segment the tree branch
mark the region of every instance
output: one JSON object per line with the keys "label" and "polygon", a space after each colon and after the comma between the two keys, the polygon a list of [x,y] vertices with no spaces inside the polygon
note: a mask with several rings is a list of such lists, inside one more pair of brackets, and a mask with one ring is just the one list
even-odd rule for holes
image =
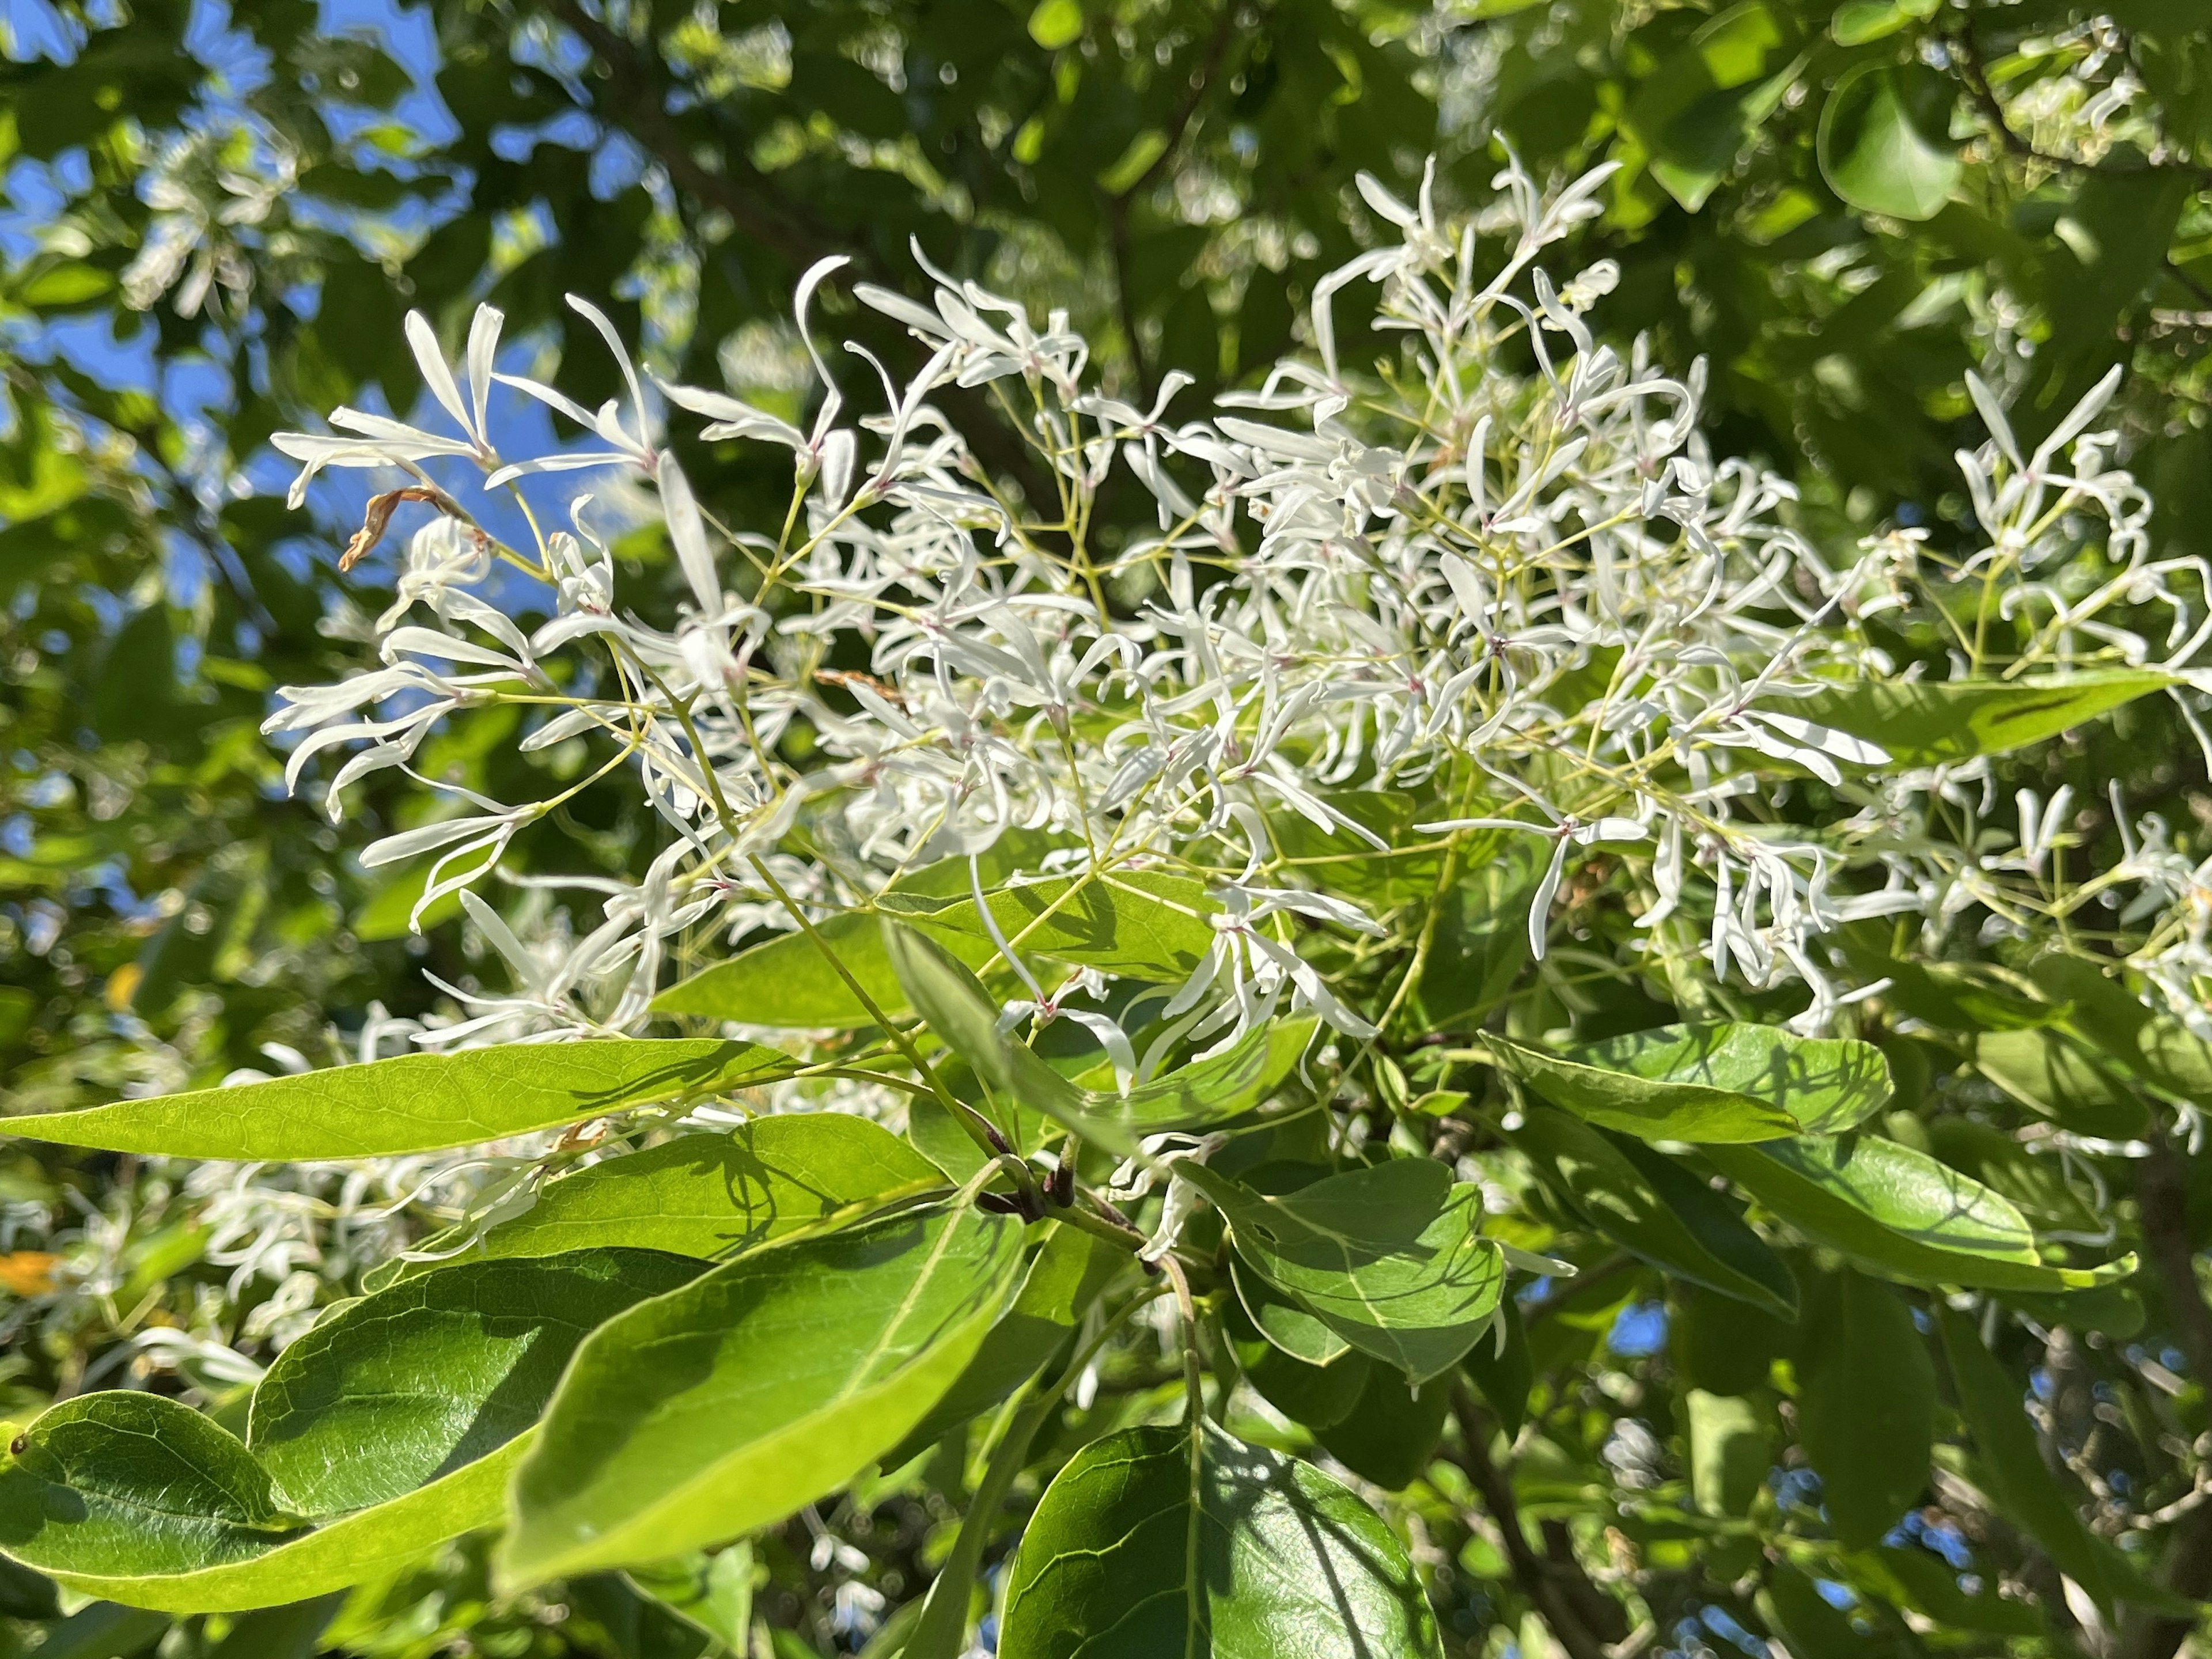
{"label": "tree branch", "polygon": [[[2189,1170],[2184,1158],[2162,1134],[2154,1132],[2149,1155],[2136,1163],[2136,1191],[2143,1244],[2168,1309],[2176,1340],[2185,1355],[2192,1377],[2212,1380],[2212,1305],[2208,1305],[2197,1274],[2189,1224]],[[2199,1506],[2179,1518],[2166,1544],[2166,1588],[2200,1599],[2212,1595],[2212,1506]],[[2125,1659],[2171,1659],[2196,1621],[2151,1616],[2132,1625],[2122,1650]]]}
{"label": "tree branch", "polygon": [[[1491,1461],[1488,1449],[1493,1426],[1464,1382],[1455,1384],[1451,1407],[1462,1443],[1458,1458],[1498,1528],[1511,1573],[1571,1659],[1609,1659],[1607,1642],[1619,1640],[1628,1630],[1624,1609],[1589,1579],[1569,1547],[1565,1559],[1547,1559],[1528,1540],[1510,1475]],[[1595,1623],[1599,1619],[1615,1627],[1609,1632]]]}

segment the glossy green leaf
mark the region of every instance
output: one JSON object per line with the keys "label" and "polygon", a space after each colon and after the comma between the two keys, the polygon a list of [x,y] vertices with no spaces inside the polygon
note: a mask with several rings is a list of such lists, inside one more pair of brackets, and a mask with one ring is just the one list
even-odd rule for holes
{"label": "glossy green leaf", "polygon": [[1940,211],[1958,184],[1963,166],[1948,133],[1954,90],[1951,80],[1927,66],[1867,63],[1847,72],[1827,95],[1818,125],[1816,148],[1821,172],[1838,196],[1859,209],[1909,221],[1926,221]]}
{"label": "glossy green leaf", "polygon": [[1893,1291],[1874,1279],[1846,1271],[1824,1279],[1808,1301],[1803,1349],[1797,1361],[1799,1438],[1822,1483],[1822,1500],[1836,1539],[1847,1549],[1866,1549],[1880,1543],[1927,1486],[1935,1427],[1936,1386],[1934,1365],[1909,1310]]}
{"label": "glossy green leaf", "polygon": [[1002,1659],[1210,1659],[1279,1652],[1309,1659],[1441,1659],[1442,1646],[1419,1577],[1387,1524],[1351,1492],[1309,1465],[1234,1439],[1203,1419],[1193,1426],[1128,1429],[1087,1445],[1056,1476],[1030,1520],[1010,1572],[999,1651]]}
{"label": "glossy green leaf", "polygon": [[1613,1136],[1565,1113],[1532,1105],[1510,1138],[1531,1160],[1541,1177],[1595,1227],[1644,1260],[1680,1278],[1759,1305],[1786,1319],[1795,1317],[1797,1294],[1790,1271],[1727,1201],[1669,1158],[1627,1137]]}
{"label": "glossy green leaf", "polygon": [[1710,1146],[1705,1155],[1724,1174],[1796,1230],[1879,1273],[1919,1284],[2050,1291],[2110,1282],[2134,1271],[2133,1255],[2089,1270],[2042,1265],[2027,1221],[2000,1195],[1930,1157],[1893,1141],[1858,1135],[1836,1139],[1810,1138],[1753,1147]]}
{"label": "glossy green leaf", "polygon": [[347,1304],[289,1346],[254,1390],[246,1440],[286,1508],[304,1516],[328,1516],[394,1500],[495,1450],[536,1424],[572,1353],[591,1331],[643,1299],[678,1289],[702,1270],[698,1261],[644,1249],[599,1249],[535,1261],[471,1262],[445,1267]]}
{"label": "glossy green leaf", "polygon": [[1176,1170],[1219,1206],[1230,1224],[1239,1258],[1350,1346],[1397,1367],[1416,1383],[1453,1367],[1487,1326],[1503,1291],[1505,1266],[1496,1243],[1481,1237],[1481,1188],[1471,1183],[1454,1184],[1449,1171],[1431,1159],[1406,1158],[1346,1171],[1279,1197],[1266,1197],[1194,1162]]}
{"label": "glossy green leaf", "polygon": [[1764,1486],[1771,1462],[1771,1431],[1764,1413],[1748,1399],[1691,1389],[1682,1396],[1693,1501],[1702,1513],[1713,1517],[1741,1517],[1748,1514],[1754,1498]]}
{"label": "glossy green leaf", "polygon": [[514,1523],[500,1552],[503,1577],[519,1585],[582,1571],[650,1561],[730,1538],[775,1521],[835,1490],[900,1442],[965,1369],[1000,1310],[1021,1264],[1019,1224],[971,1207],[939,1207],[824,1235],[796,1237],[744,1255],[599,1328],[577,1353],[514,1486]]}
{"label": "glossy green leaf", "polygon": [[1612,1038],[1553,1055],[1487,1034],[1484,1040],[1499,1066],[1544,1098],[1607,1128],[1644,1138],[1711,1144],[1771,1140],[1807,1133],[1833,1133],[1852,1127],[1888,1101],[1891,1087],[1887,1062],[1873,1045],[1849,1039],[1807,1039],[1772,1027],[1726,1024],[1706,1026],[1672,1025]]}
{"label": "glossy green leaf", "polygon": [[1830,684],[1809,696],[1790,701],[1789,712],[1879,744],[1899,766],[1928,766],[2009,752],[2044,741],[2173,683],[2168,675],[2151,670],[2113,669],[2021,680],[1883,681],[1867,678]]}
{"label": "glossy green leaf", "polygon": [[[1004,887],[986,895],[994,922],[1018,953],[1139,978],[1178,981],[1194,969],[1213,939],[1207,917],[1220,908],[1198,881],[1157,872],[1129,872],[1084,881],[1056,877]],[[750,948],[661,994],[653,1005],[657,1012],[737,1020],[750,1026],[855,1030],[875,1022],[815,943],[793,933]],[[878,896],[876,912],[849,912],[817,925],[820,937],[884,1013],[901,1014],[913,1008],[884,945],[880,917],[890,917],[926,933],[943,951],[972,969],[999,960],[998,951],[966,884],[963,860],[957,890],[947,883],[920,884],[933,890],[893,890]]]}
{"label": "glossy green leaf", "polygon": [[497,1522],[505,1483],[527,1442],[526,1437],[408,1496],[312,1528],[279,1516],[267,1473],[242,1443],[208,1419],[173,1401],[137,1392],[86,1395],[52,1408],[24,1434],[24,1450],[0,1466],[0,1550],[79,1592],[172,1613],[229,1611],[266,1607],[346,1588],[408,1564],[452,1536]]}
{"label": "glossy green leaf", "polygon": [[969,970],[930,939],[906,927],[885,925],[887,950],[912,1003],[934,1035],[969,1066],[994,1098],[1042,1113],[1089,1141],[1126,1153],[1144,1136],[1173,1129],[1200,1129],[1239,1117],[1271,1097],[1294,1069],[1315,1028],[1310,1018],[1285,1019],[1252,1032],[1221,1054],[1120,1093],[1082,1088],[1060,1074],[1027,1047],[998,1028],[999,1005]]}
{"label": "glossy green leaf", "polygon": [[730,1134],[688,1134],[635,1153],[601,1162],[546,1184],[529,1211],[487,1231],[457,1259],[542,1257],[579,1249],[620,1245],[710,1261],[751,1249],[857,1206],[896,1202],[945,1185],[945,1174],[908,1144],[873,1121],[842,1113],[825,1111],[760,1117]]}
{"label": "glossy green leaf", "polygon": [[32,1139],[105,1150],[217,1159],[290,1161],[348,1158],[448,1148],[483,1142],[637,1108],[724,1094],[790,1075],[797,1063],[773,1050],[735,1042],[675,1039],[599,1039],[558,1044],[494,1047],[443,1054],[420,1054],[297,1075],[70,1111],[0,1119],[0,1131]]}

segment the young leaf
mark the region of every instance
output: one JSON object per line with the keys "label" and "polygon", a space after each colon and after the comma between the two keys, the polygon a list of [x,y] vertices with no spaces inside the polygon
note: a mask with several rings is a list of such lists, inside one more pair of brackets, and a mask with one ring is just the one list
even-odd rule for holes
{"label": "young leaf", "polygon": [[1873,1045],[1849,1039],[1805,1039],[1771,1027],[1727,1024],[1707,1026],[1673,1025],[1605,1040],[1555,1056],[1490,1035],[1483,1039],[1500,1066],[1546,1099],[1605,1127],[1645,1138],[1714,1144],[1766,1141],[1808,1133],[1834,1133],[1850,1128],[1887,1103],[1892,1091],[1886,1060]]}
{"label": "young leaf", "polygon": [[1717,1169],[1799,1232],[1881,1273],[1917,1284],[2046,1291],[2107,1283],[2134,1272],[2134,1255],[2088,1270],[2042,1265],[2027,1221],[2002,1196],[1929,1157],[1893,1141],[1858,1135],[1838,1139],[1810,1138],[1753,1147],[1711,1146],[1704,1154]]}
{"label": "young leaf", "polygon": [[900,1442],[965,1369],[1000,1310],[1021,1262],[1019,1224],[969,1206],[945,1206],[820,1236],[799,1236],[745,1255],[600,1327],[577,1352],[514,1487],[514,1521],[498,1558],[501,1577],[518,1586],[578,1571],[646,1562],[722,1540],[778,1520],[840,1486]]}
{"label": "young leaf", "polygon": [[632,1154],[603,1161],[547,1184],[529,1211],[486,1232],[462,1259],[539,1257],[617,1244],[709,1261],[752,1249],[858,1205],[896,1202],[945,1185],[945,1175],[907,1143],[872,1121],[839,1112],[816,1112],[761,1117],[729,1135],[688,1134]]}
{"label": "young leaf", "polygon": [[1344,1172],[1278,1198],[1266,1197],[1193,1161],[1176,1169],[1221,1209],[1231,1226],[1238,1257],[1347,1344],[1401,1369],[1412,1382],[1422,1382],[1453,1366],[1486,1328],[1504,1288],[1505,1266],[1496,1243],[1480,1237],[1481,1188],[1471,1183],[1455,1185],[1446,1167],[1425,1158],[1404,1158]]}
{"label": "young leaf", "polygon": [[1389,1527],[1352,1493],[1309,1465],[1238,1441],[1204,1420],[1180,1428],[1139,1426],[1092,1442],[1059,1472],[1029,1523],[1010,1572],[999,1654],[1006,1659],[1127,1659],[1295,1653],[1301,1659],[1441,1659],[1443,1649],[1419,1577]]}
{"label": "young leaf", "polygon": [[0,1550],[76,1591],[178,1613],[263,1607],[349,1587],[405,1565],[452,1536],[495,1522],[504,1484],[526,1438],[404,1498],[313,1528],[278,1516],[267,1474],[240,1443],[207,1419],[165,1397],[136,1392],[85,1395],[51,1409],[23,1434],[24,1450],[0,1466]]}
{"label": "young leaf", "polygon": [[789,1076],[797,1063],[773,1050],[736,1042],[681,1039],[599,1039],[558,1044],[509,1045],[438,1054],[420,1054],[260,1081],[69,1111],[0,1118],[0,1133],[101,1150],[215,1159],[288,1161],[337,1159],[443,1149],[488,1141],[641,1107],[729,1092]]}
{"label": "young leaf", "polygon": [[1669,1158],[1628,1137],[1613,1136],[1566,1114],[1533,1105],[1509,1138],[1531,1159],[1540,1176],[1601,1231],[1645,1261],[1682,1279],[1755,1304],[1788,1320],[1796,1317],[1796,1289],[1788,1268],[1726,1200]]}
{"label": "young leaf", "polygon": [[1846,1550],[1869,1549],[1880,1542],[1927,1486],[1935,1425],[1935,1368],[1909,1310],[1888,1286],[1848,1270],[1822,1279],[1808,1309],[1805,1346],[1798,1364],[1798,1436],[1821,1482],[1823,1501],[1836,1539]]}
{"label": "young leaf", "polygon": [[1962,680],[1942,682],[1860,679],[1833,683],[1788,705],[1793,713],[1881,745],[1899,766],[1925,767],[2009,752],[2050,738],[2147,694],[2172,685],[2172,677],[2154,670],[2114,669],[2015,681]]}
{"label": "young leaf", "polygon": [[286,1506],[301,1516],[324,1517],[396,1499],[496,1449],[536,1424],[574,1350],[592,1330],[644,1298],[672,1291],[702,1271],[697,1261],[647,1250],[604,1249],[537,1261],[462,1263],[409,1279],[342,1308],[287,1347],[254,1390],[246,1439]]}

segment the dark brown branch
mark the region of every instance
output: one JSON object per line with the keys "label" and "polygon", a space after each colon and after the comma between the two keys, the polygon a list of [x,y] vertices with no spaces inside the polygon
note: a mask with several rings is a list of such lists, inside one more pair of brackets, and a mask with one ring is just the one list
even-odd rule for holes
{"label": "dark brown branch", "polygon": [[728,211],[743,233],[761,241],[796,267],[803,267],[831,253],[848,253],[860,264],[873,268],[866,251],[850,247],[797,204],[745,158],[739,145],[720,144],[720,170],[702,163],[668,107],[672,78],[660,62],[592,13],[578,0],[543,0],[547,11],[589,47],[605,72],[609,98],[597,113],[602,121],[627,131],[659,161],[673,185],[701,203]]}
{"label": "dark brown branch", "polygon": [[1512,1574],[1571,1659],[1607,1659],[1607,1644],[1625,1637],[1628,1626],[1623,1608],[1588,1577],[1564,1536],[1555,1541],[1547,1535],[1548,1554],[1540,1554],[1528,1540],[1510,1475],[1490,1460],[1489,1448],[1493,1425],[1465,1383],[1455,1386],[1452,1410],[1461,1436],[1458,1458],[1497,1526]]}

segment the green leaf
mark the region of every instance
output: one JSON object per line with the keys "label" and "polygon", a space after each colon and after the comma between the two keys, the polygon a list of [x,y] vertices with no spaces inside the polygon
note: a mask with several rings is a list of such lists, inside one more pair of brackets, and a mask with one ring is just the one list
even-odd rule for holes
{"label": "green leaf", "polygon": [[1316,1027],[1311,1018],[1287,1018],[1249,1033],[1224,1054],[1120,1093],[1082,1088],[1062,1076],[1026,1046],[998,1028],[999,1004],[965,967],[934,941],[908,928],[884,923],[887,951],[913,1005],[936,1036],[971,1066],[987,1090],[1000,1102],[1041,1112],[1087,1140],[1126,1154],[1146,1135],[1172,1130],[1204,1128],[1239,1117],[1271,1097],[1294,1069]]}
{"label": "green leaf", "polygon": [[25,1431],[22,1452],[0,1466],[0,1550],[79,1592],[178,1613],[263,1607],[352,1586],[411,1562],[450,1537],[498,1522],[504,1486],[527,1437],[404,1498],[315,1528],[277,1522],[268,1474],[239,1441],[209,1420],[173,1400],[136,1392],[85,1395],[52,1409]]}
{"label": "green leaf", "polygon": [[1981,1594],[1969,1595],[1961,1589],[1958,1571],[1929,1548],[1916,1546],[1881,1547],[1855,1557],[1850,1562],[1851,1579],[1901,1607],[1919,1612],[1954,1630],[2025,1638],[2042,1637],[2047,1629],[2039,1608],[2002,1595],[1994,1585],[1986,1585]]}
{"label": "green leaf", "polygon": [[[1131,1261],[1127,1253],[1073,1227],[1054,1225],[1030,1261],[1017,1293],[961,1376],[907,1435],[901,1449],[915,1455],[949,1429],[1004,1401],[1065,1348],[1097,1298]],[[902,1461],[896,1451],[885,1459],[887,1468]]]}
{"label": "green leaf", "polygon": [[1946,1115],[1925,1122],[1929,1150],[1944,1163],[1967,1174],[2014,1204],[2033,1223],[2048,1228],[2085,1233],[2097,1233],[2104,1224],[2087,1202],[2067,1183],[2067,1161],[2055,1155],[2037,1156],[2012,1134],[1979,1120]]}
{"label": "green leaf", "polygon": [[2153,1088],[2200,1104],[2212,1104],[2212,1043],[2197,1036],[2171,1014],[2151,1008],[2094,963],[2076,957],[2052,954],[2038,961],[2030,970],[2034,983],[2048,995],[2067,1005],[2063,1022],[2125,1074]]}
{"label": "green leaf", "polygon": [[149,1648],[171,1627],[171,1621],[165,1614],[100,1601],[52,1626],[35,1650],[44,1659],[125,1659]]}
{"label": "green leaf", "polygon": [[767,1526],[836,1489],[899,1443],[965,1369],[999,1313],[1020,1265],[1021,1227],[1009,1218],[948,1206],[824,1235],[796,1237],[746,1255],[599,1328],[578,1352],[514,1486],[514,1522],[498,1557],[502,1578],[520,1586],[574,1572],[654,1560]]}
{"label": "green leaf", "polygon": [[652,1250],[586,1250],[541,1261],[471,1262],[439,1269],[346,1305],[288,1346],[254,1390],[246,1440],[286,1507],[304,1516],[324,1517],[393,1500],[497,1449],[535,1425],[572,1353],[591,1331],[643,1299],[677,1289],[702,1271],[697,1261]]}
{"label": "green leaf", "polygon": [[1224,1212],[1241,1260],[1350,1346],[1397,1367],[1417,1383],[1453,1367],[1487,1327],[1503,1291],[1505,1266],[1497,1245],[1479,1234],[1483,1208],[1480,1186],[1453,1183],[1449,1169],[1429,1158],[1402,1158],[1333,1176],[1281,1197],[1266,1197],[1191,1160],[1177,1164],[1176,1175],[1196,1186]]}
{"label": "green leaf", "polygon": [[1798,1359],[1798,1428],[1801,1443],[1821,1480],[1822,1498],[1836,1539],[1848,1550],[1871,1549],[1892,1529],[1927,1486],[1935,1427],[1936,1386],[1934,1365],[1909,1310],[1893,1290],[1870,1279],[1846,1271],[1823,1279],[1808,1304],[1804,1350]]}
{"label": "green leaf", "polygon": [[752,1620],[754,1554],[750,1544],[740,1542],[712,1554],[693,1552],[629,1571],[624,1576],[634,1589],[719,1642],[732,1654],[742,1654],[750,1642]]}
{"label": "green leaf", "polygon": [[1959,180],[1963,167],[1948,133],[1954,93],[1951,78],[1925,66],[1867,63],[1850,70],[1838,82],[1823,106],[1816,136],[1816,151],[1823,176],[1843,199],[1861,210],[1914,222],[1930,219],[1943,208]]}
{"label": "green leaf", "polygon": [[[1158,872],[1131,872],[1091,878],[1054,878],[1004,887],[986,896],[994,921],[1024,960],[1033,956],[1132,977],[1178,981],[1196,967],[1214,938],[1207,917],[1220,908],[1199,881]],[[873,1018],[811,939],[794,933],[756,945],[662,993],[653,1006],[659,1012],[738,1020],[750,1025],[810,1029],[856,1029],[874,1024]],[[997,961],[1000,954],[966,886],[964,860],[960,890],[951,892],[894,889],[878,896],[876,912],[848,912],[817,925],[821,937],[886,1015],[913,1010],[884,943],[880,917],[891,917],[926,933],[940,949],[970,969]]]}
{"label": "green leaf", "polygon": [[1253,1389],[1290,1420],[1317,1431],[1341,1421],[1349,1415],[1364,1391],[1374,1363],[1363,1354],[1355,1354],[1300,1309],[1277,1296],[1263,1281],[1257,1281],[1257,1291],[1277,1307],[1288,1310],[1335,1346],[1335,1357],[1328,1364],[1314,1364],[1295,1357],[1259,1328],[1242,1298],[1254,1285],[1256,1276],[1246,1273],[1237,1275],[1237,1296],[1228,1298],[1222,1310],[1225,1330],[1234,1347],[1238,1370]]}
{"label": "green leaf", "polygon": [[1349,1410],[1335,1423],[1319,1426],[1316,1437],[1322,1448],[1357,1476],[1386,1490],[1401,1491],[1426,1473],[1440,1440],[1455,1382],[1449,1373],[1414,1386],[1389,1366],[1368,1364],[1363,1389]]}
{"label": "green leaf", "polygon": [[797,1063],[775,1051],[741,1042],[707,1040],[599,1039],[559,1044],[503,1046],[442,1054],[421,1054],[261,1081],[68,1111],[0,1119],[0,1132],[36,1139],[111,1151],[216,1159],[281,1161],[337,1159],[442,1149],[483,1142],[637,1108],[726,1093],[791,1075]]}
{"label": "green leaf", "polygon": [[1796,1317],[1796,1290],[1789,1269],[1729,1203],[1669,1158],[1629,1138],[1612,1136],[1566,1114],[1533,1105],[1509,1137],[1531,1160],[1541,1177],[1595,1227],[1643,1259],[1680,1278],[1764,1308],[1786,1320]]}
{"label": "green leaf", "polygon": [[2008,752],[2043,742],[2134,700],[2173,684],[2171,676],[2152,670],[2117,669],[2014,681],[1964,680],[1944,682],[1879,680],[1865,678],[1825,685],[1812,696],[1790,701],[1788,711],[1880,745],[1899,767],[1924,767]]}
{"label": "green leaf", "polygon": [[1849,47],[1866,44],[1888,35],[1932,15],[1940,0],[1844,0],[1830,21],[1830,33],[1838,44]]}
{"label": "green leaf", "polygon": [[[1773,1361],[1795,1347],[1794,1313],[1784,1316],[1692,1283],[1675,1287],[1669,1297],[1668,1346],[1678,1376],[1689,1384],[1721,1395],[1745,1395],[1770,1383]],[[1793,1279],[1791,1303],[1796,1301]]]}
{"label": "green leaf", "polygon": [[2150,1119],[2147,1104],[2118,1079],[2108,1074],[2081,1047],[2063,1034],[2046,1027],[1985,1033],[1977,1038],[1972,1049],[1976,1067],[2023,1105],[2075,1133],[2109,1139],[2128,1139],[2147,1128]]}
{"label": "green leaf", "polygon": [[1467,1352],[1462,1365],[1496,1414],[1509,1444],[1516,1437],[1526,1418],[1534,1378],[1533,1358],[1516,1298],[1510,1296],[1501,1298],[1498,1322]]}
{"label": "green leaf", "polygon": [[2134,1272],[2134,1255],[2088,1270],[2041,1265],[2027,1221],[2002,1196],[1927,1155],[1889,1140],[1863,1135],[1834,1139],[1810,1138],[1753,1147],[1708,1146],[1704,1154],[1721,1171],[1798,1231],[1880,1273],[1917,1284],[2046,1291],[2107,1283]]}
{"label": "green leaf", "polygon": [[999,1655],[1006,1659],[1150,1659],[1284,1653],[1306,1659],[1441,1659],[1442,1646],[1419,1577],[1392,1530],[1351,1492],[1309,1465],[1237,1440],[1203,1420],[1182,1428],[1140,1426],[1089,1444],[1058,1474],[1030,1522],[1010,1571]]}
{"label": "green leaf", "polygon": [[854,1206],[894,1203],[945,1186],[944,1173],[902,1139],[872,1121],[842,1113],[822,1111],[757,1118],[731,1135],[688,1134],[641,1152],[603,1161],[547,1184],[530,1210],[483,1234],[462,1259],[541,1257],[590,1248],[622,1245],[706,1260],[732,1255],[822,1222]]}
{"label": "green leaf", "polygon": [[1350,1345],[1328,1325],[1239,1259],[1231,1256],[1231,1279],[1240,1309],[1262,1339],[1286,1357],[1314,1368],[1332,1367],[1350,1351]]}
{"label": "green leaf", "polygon": [[1750,1400],[1691,1389],[1684,1396],[1693,1501],[1700,1512],[1713,1517],[1741,1517],[1747,1515],[1757,1494],[1763,1488],[1771,1462],[1769,1427],[1762,1413]]}
{"label": "green leaf", "polygon": [[1473,1030],[1507,995],[1528,955],[1527,915],[1547,863],[1547,848],[1534,836],[1498,836],[1495,848],[1473,856],[1472,869],[1441,902],[1421,979],[1408,1006],[1413,1030],[1425,1032],[1443,1030]]}
{"label": "green leaf", "polygon": [[1850,1039],[1805,1039],[1774,1028],[1740,1024],[1672,1025],[1607,1039],[1554,1056],[1486,1033],[1483,1040],[1500,1066],[1548,1101],[1601,1126],[1641,1137],[1711,1144],[1764,1141],[1809,1133],[1833,1133],[1852,1127],[1887,1102],[1891,1087],[1887,1062],[1875,1046]]}

